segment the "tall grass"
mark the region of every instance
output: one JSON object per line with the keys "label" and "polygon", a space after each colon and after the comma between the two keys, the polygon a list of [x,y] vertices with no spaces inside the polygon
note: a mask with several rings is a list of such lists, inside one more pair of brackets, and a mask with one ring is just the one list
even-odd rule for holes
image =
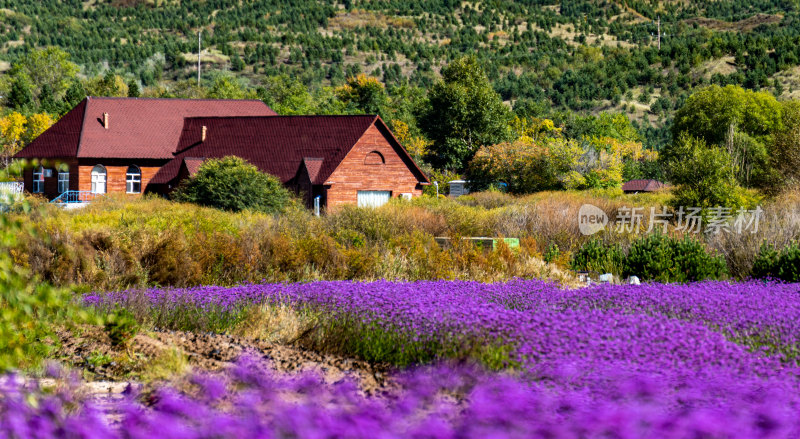
{"label": "tall grass", "polygon": [[[245,282],[334,280],[338,279],[377,280],[465,279],[496,282],[516,277],[551,279],[569,284],[575,282],[566,268],[571,255],[592,237],[626,248],[648,230],[647,216],[637,231],[618,233],[607,230],[589,238],[579,232],[577,213],[581,206],[589,203],[603,210],[612,222],[623,207],[659,208],[669,204],[669,192],[625,196],[620,190],[544,192],[521,197],[494,192],[473,194],[455,200],[423,196],[410,202],[397,200],[375,210],[347,207],[319,218],[298,207],[278,216],[246,212],[236,214],[154,198],[135,199],[107,196],[80,211],[64,211],[47,205],[18,216],[39,232],[33,236],[23,235],[11,252],[14,261],[57,285],[76,285],[83,290],[113,290],[150,286],[232,285]],[[790,192],[764,204],[765,214],[757,234],[697,235],[707,247],[725,256],[731,277],[746,278],[762,241],[780,247],[800,237],[800,192]],[[504,248],[486,253],[456,238],[473,236],[520,238],[521,247],[514,251]],[[550,265],[540,261],[549,248],[558,246],[559,252]],[[451,237],[458,245],[441,249],[434,237]]]}

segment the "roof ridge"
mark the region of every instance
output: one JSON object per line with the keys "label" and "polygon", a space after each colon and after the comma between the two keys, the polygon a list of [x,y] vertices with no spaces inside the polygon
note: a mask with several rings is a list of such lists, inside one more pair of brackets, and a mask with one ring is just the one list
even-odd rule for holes
{"label": "roof ridge", "polygon": [[360,115],[280,115],[258,116],[251,115],[249,116],[187,116],[183,119],[234,119],[257,118],[323,118],[369,118],[373,120],[378,115],[368,114],[364,114]]}
{"label": "roof ridge", "polygon": [[[228,99],[206,98],[172,98],[150,97],[122,97],[100,96],[86,96],[86,100],[92,99],[101,100],[147,100],[151,101],[155,100],[168,101],[217,101],[240,102],[264,102],[259,99]],[[265,102],[264,106],[268,106]]]}

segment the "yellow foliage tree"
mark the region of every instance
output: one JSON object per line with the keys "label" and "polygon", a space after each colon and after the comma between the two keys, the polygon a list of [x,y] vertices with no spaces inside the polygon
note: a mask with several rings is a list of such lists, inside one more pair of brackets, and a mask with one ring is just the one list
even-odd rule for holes
{"label": "yellow foliage tree", "polygon": [[27,120],[23,115],[17,112],[13,112],[0,119],[0,155],[2,155],[2,164],[4,168],[8,166],[11,157],[15,154],[22,148],[24,135],[26,130]]}
{"label": "yellow foliage tree", "polygon": [[12,156],[50,127],[55,122],[48,113],[42,113],[34,114],[27,118],[18,112],[13,112],[4,117],[0,118],[0,156],[2,156],[2,167],[8,167]]}
{"label": "yellow foliage tree", "polygon": [[428,149],[432,142],[422,137],[412,136],[408,124],[399,120],[392,120],[392,124],[395,136],[414,159],[418,161],[428,153]]}

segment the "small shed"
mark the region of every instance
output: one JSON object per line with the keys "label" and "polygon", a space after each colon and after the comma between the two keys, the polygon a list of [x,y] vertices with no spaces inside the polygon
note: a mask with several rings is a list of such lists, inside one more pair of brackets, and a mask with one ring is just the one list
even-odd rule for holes
{"label": "small shed", "polygon": [[656,180],[652,179],[639,179],[633,180],[627,182],[622,185],[623,192],[635,194],[641,192],[654,192],[664,188],[665,184]]}
{"label": "small shed", "polygon": [[469,190],[467,187],[467,181],[463,180],[454,180],[449,182],[449,193],[450,197],[458,197],[462,195],[466,195],[469,194]]}

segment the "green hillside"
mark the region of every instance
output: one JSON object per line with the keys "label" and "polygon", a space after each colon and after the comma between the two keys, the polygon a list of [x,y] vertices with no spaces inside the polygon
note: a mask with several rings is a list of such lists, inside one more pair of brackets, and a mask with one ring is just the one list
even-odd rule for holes
{"label": "green hillside", "polygon": [[[497,92],[521,115],[540,115],[558,110],[585,112],[627,112],[653,147],[669,141],[667,130],[662,128],[695,87],[711,84],[733,84],[791,95],[796,82],[792,68],[800,65],[800,8],[796,0],[650,1],[453,1],[385,0],[379,1],[239,0],[176,1],[170,0],[0,0],[0,71],[7,70],[32,49],[53,46],[64,49],[86,78],[99,77],[109,69],[153,95],[192,95],[190,80],[196,77],[197,34],[202,31],[204,80],[210,88],[217,73],[228,71],[242,80],[245,88],[267,87],[275,84],[264,79],[282,74],[298,79],[312,91],[343,84],[346,77],[361,73],[377,77],[389,88],[408,84],[405,94],[432,86],[442,66],[466,53],[477,56]],[[658,47],[659,21],[662,37]]]}

